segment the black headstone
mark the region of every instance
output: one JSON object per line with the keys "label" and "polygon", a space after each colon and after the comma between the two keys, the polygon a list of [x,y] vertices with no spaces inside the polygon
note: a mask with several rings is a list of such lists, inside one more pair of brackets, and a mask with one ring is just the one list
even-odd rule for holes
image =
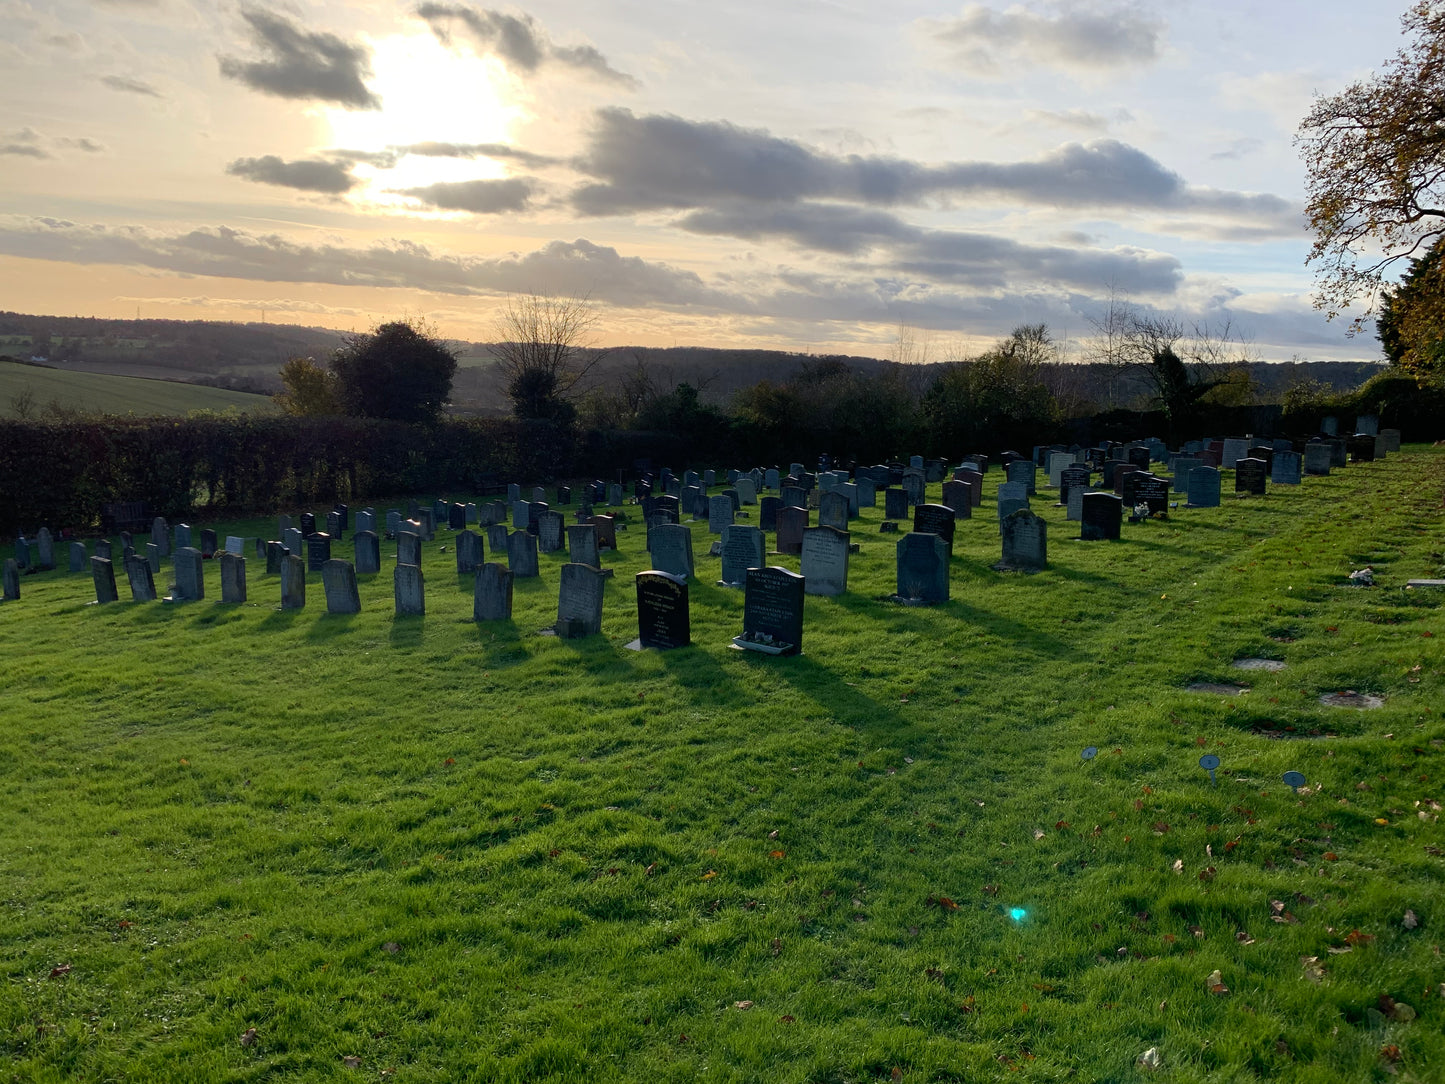
{"label": "black headstone", "polygon": [[743,631],[740,641],[783,649],[776,653],[789,655],[800,653],[803,630],[804,592],[804,577],[783,568],[769,567],[748,569],[745,589]]}
{"label": "black headstone", "polygon": [[654,570],[637,573],[636,580],[640,646],[647,648],[669,649],[687,646],[691,643],[688,584],[685,578]]}

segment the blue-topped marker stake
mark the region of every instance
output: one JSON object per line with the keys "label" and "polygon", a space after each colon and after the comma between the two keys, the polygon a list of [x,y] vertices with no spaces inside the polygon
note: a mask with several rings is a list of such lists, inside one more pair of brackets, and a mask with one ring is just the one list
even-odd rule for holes
{"label": "blue-topped marker stake", "polygon": [[1208,772],[1212,786],[1217,786],[1217,782],[1215,773],[1220,764],[1219,756],[1211,754],[1206,754],[1199,759],[1199,766]]}
{"label": "blue-topped marker stake", "polygon": [[1097,756],[1098,750],[1096,746],[1089,746],[1082,751],[1081,755],[1081,759],[1088,761],[1093,759]]}
{"label": "blue-topped marker stake", "polygon": [[1291,787],[1297,796],[1300,787],[1305,785],[1307,781],[1306,777],[1301,773],[1297,771],[1287,771],[1282,777],[1283,782]]}

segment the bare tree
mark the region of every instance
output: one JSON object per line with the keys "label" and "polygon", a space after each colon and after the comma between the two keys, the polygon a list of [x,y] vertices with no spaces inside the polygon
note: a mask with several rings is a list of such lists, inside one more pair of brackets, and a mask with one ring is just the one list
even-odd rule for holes
{"label": "bare tree", "polygon": [[1119,406],[1118,397],[1121,378],[1132,363],[1130,343],[1130,326],[1136,315],[1128,301],[1111,288],[1106,308],[1099,317],[1089,319],[1095,333],[1084,345],[1082,354],[1084,362],[1105,368],[1107,404],[1111,409]]}
{"label": "bare tree", "polygon": [[609,352],[592,346],[600,316],[587,298],[559,298],[535,293],[511,297],[496,321],[497,341],[491,348],[506,379],[508,393],[518,417],[570,421],[576,416],[571,400],[584,376]]}

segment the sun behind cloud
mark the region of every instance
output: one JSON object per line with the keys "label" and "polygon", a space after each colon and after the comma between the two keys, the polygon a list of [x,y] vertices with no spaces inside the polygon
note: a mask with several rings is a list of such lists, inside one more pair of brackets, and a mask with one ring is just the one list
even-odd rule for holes
{"label": "sun behind cloud", "polygon": [[[505,95],[509,77],[494,61],[449,50],[428,32],[388,36],[373,42],[371,89],[382,99],[379,111],[358,111],[326,106],[322,111],[333,148],[373,153],[425,143],[473,144],[504,143],[527,111]],[[414,205],[412,201],[394,191],[437,184],[497,179],[507,175],[504,165],[484,157],[474,159],[431,155],[402,155],[391,169],[360,162],[354,172],[366,185],[356,194],[371,202],[398,208]]]}

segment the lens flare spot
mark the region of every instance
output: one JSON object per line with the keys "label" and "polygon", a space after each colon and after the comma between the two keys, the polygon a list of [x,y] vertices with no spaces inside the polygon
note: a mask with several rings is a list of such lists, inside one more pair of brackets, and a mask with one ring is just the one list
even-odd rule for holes
{"label": "lens flare spot", "polygon": [[1027,910],[1020,907],[1012,907],[1009,912],[1009,916],[1014,922],[1019,923],[1025,920],[1027,916]]}

